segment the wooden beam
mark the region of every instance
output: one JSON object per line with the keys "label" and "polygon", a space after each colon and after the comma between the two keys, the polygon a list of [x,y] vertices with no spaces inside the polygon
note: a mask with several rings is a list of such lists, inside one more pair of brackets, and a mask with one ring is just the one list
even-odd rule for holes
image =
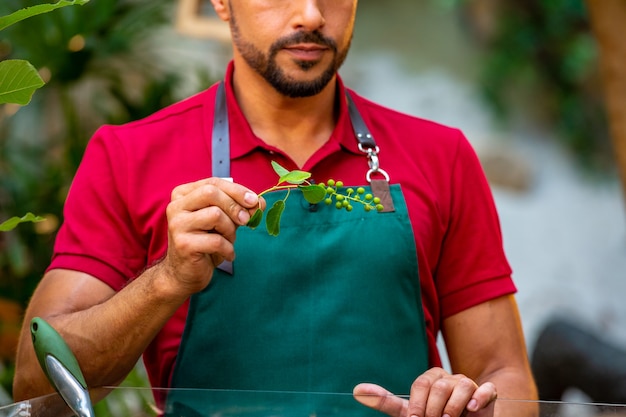
{"label": "wooden beam", "polygon": [[626,34],[625,30],[626,14],[626,0],[586,0],[586,2],[591,19],[592,28],[600,49],[600,66],[604,85],[606,108],[610,126],[611,136],[622,183],[623,195],[626,199]]}

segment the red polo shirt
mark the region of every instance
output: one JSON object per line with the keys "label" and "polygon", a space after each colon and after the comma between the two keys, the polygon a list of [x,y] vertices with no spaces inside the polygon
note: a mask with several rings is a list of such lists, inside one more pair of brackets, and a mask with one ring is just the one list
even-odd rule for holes
{"label": "red polo shirt", "polygon": [[[119,291],[143,270],[166,254],[167,226],[165,211],[173,187],[211,176],[211,137],[216,85],[208,90],[162,110],[145,119],[120,126],[103,126],[91,139],[70,190],[65,207],[65,220],[58,234],[50,269],[63,268],[87,272]],[[431,365],[441,364],[435,341],[443,319],[486,300],[515,292],[510,268],[503,252],[499,222],[489,187],[473,149],[460,131],[382,107],[351,92],[356,105],[380,148],[380,166],[390,175],[390,182],[402,184],[415,237]],[[272,159],[289,169],[297,168],[290,159],[255,136],[238,106],[231,86],[233,67],[232,62],[225,77],[231,137],[231,171],[233,180],[259,192],[274,185],[276,176],[269,163]],[[341,180],[348,185],[364,184],[368,161],[357,147],[345,100],[340,100],[338,124],[328,142],[312,156],[302,169],[311,172],[316,182],[324,182],[331,178]],[[165,326],[145,352],[144,360],[153,387],[168,387],[188,308],[186,303]],[[344,85],[338,79],[338,97],[344,97]]]}

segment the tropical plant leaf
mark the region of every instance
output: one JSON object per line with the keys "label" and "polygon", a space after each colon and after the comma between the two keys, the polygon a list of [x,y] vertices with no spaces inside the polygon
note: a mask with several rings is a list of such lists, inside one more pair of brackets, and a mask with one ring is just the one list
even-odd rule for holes
{"label": "tropical plant leaf", "polygon": [[299,188],[303,193],[304,198],[311,204],[316,204],[320,202],[325,199],[326,195],[326,190],[324,186],[318,185],[310,185],[308,186],[299,186]]}
{"label": "tropical plant leaf", "polygon": [[46,219],[42,218],[44,217],[37,216],[29,212],[22,217],[13,217],[1,223],[0,224],[0,231],[4,232],[9,231],[15,228],[18,224],[26,222],[40,222]]}
{"label": "tropical plant leaf", "polygon": [[25,105],[29,103],[34,92],[45,84],[35,68],[28,61],[22,60],[5,60],[0,63],[0,104],[11,103]]}
{"label": "tropical plant leaf", "polygon": [[284,200],[277,200],[273,205],[268,211],[266,219],[266,225],[268,234],[272,236],[277,236],[280,232],[280,220],[283,212],[285,208],[285,204]]}
{"label": "tropical plant leaf", "polygon": [[0,17],[0,31],[16,23],[33,16],[49,12],[59,8],[74,5],[82,5],[88,2],[90,0],[60,0],[56,3],[52,4],[41,4],[21,9],[9,15]]}

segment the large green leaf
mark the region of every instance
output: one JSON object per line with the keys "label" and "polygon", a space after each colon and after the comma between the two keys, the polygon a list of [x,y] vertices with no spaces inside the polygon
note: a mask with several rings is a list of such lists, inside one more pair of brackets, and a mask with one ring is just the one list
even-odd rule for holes
{"label": "large green leaf", "polygon": [[266,226],[268,234],[272,236],[278,236],[280,232],[280,222],[282,214],[285,208],[285,202],[282,200],[277,200],[269,210],[267,214],[266,221]]}
{"label": "large green leaf", "polygon": [[60,0],[56,3],[52,4],[41,4],[19,10],[9,15],[0,17],[0,31],[11,25],[28,18],[37,15],[49,12],[59,8],[74,5],[82,5],[88,2],[90,0]]}
{"label": "large green leaf", "polygon": [[24,105],[29,103],[34,92],[45,84],[35,68],[28,61],[22,60],[5,60],[0,63],[0,104],[9,103]]}
{"label": "large green leaf", "polygon": [[316,185],[303,186],[299,186],[299,188],[303,193],[304,197],[308,202],[312,204],[316,204],[320,202],[325,199],[326,195],[326,188],[320,185],[316,184]]}

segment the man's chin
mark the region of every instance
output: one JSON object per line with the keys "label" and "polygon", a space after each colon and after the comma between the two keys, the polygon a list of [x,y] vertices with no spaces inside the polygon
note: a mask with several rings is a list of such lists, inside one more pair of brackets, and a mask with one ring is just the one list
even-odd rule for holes
{"label": "man's chin", "polygon": [[277,91],[285,96],[292,98],[302,98],[311,97],[317,95],[325,88],[328,83],[318,79],[310,81],[298,81],[294,80],[289,82],[284,82],[278,84],[274,83],[273,86]]}

